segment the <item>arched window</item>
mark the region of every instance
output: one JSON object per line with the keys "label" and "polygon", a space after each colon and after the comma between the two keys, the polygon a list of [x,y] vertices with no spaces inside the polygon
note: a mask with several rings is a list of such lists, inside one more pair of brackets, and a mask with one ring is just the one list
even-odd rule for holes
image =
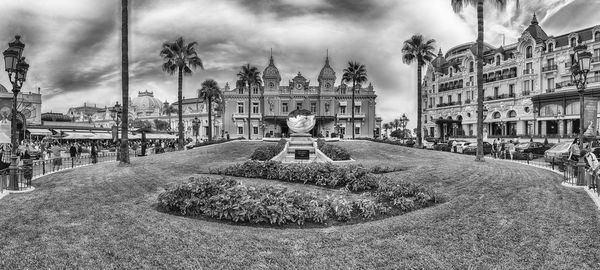
{"label": "arched window", "polygon": [[499,119],[501,116],[500,112],[494,112],[493,117],[493,119]]}
{"label": "arched window", "polygon": [[496,66],[499,66],[500,64],[500,56],[498,56],[500,55],[496,56]]}
{"label": "arched window", "polygon": [[597,42],[600,41],[600,31],[596,32],[595,32],[594,36],[594,40]]}
{"label": "arched window", "polygon": [[509,110],[508,117],[509,118],[515,118],[517,114],[516,115],[516,111],[512,110],[510,112]]}
{"label": "arched window", "polygon": [[572,37],[570,43],[571,43],[571,47],[575,47],[577,45],[577,41],[575,37]]}
{"label": "arched window", "polygon": [[526,58],[531,58],[532,56],[532,46],[528,46],[526,49]]}
{"label": "arched window", "polygon": [[449,69],[449,76],[452,77],[453,73],[453,69],[451,66]]}
{"label": "arched window", "polygon": [[474,72],[474,63],[472,60],[469,64],[469,72]]}
{"label": "arched window", "polygon": [[432,74],[432,81],[435,81],[435,74]]}
{"label": "arched window", "polygon": [[553,43],[549,43],[548,46],[548,52],[553,52],[554,48],[554,44]]}

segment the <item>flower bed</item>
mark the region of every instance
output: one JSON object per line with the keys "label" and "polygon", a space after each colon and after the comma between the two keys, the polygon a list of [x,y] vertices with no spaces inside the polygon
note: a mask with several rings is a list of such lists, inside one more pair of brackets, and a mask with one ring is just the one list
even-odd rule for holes
{"label": "flower bed", "polygon": [[434,194],[421,187],[410,184],[399,184],[387,186],[371,194],[369,198],[350,199],[330,197],[321,198],[312,193],[289,191],[285,188],[263,187],[258,188],[241,185],[238,181],[226,178],[218,179],[211,179],[207,177],[191,178],[189,182],[175,186],[160,194],[158,198],[159,206],[169,212],[189,216],[203,216],[243,223],[266,223],[279,225],[293,223],[301,225],[307,222],[325,224],[331,220],[345,222],[353,220],[370,219],[391,214],[399,214],[435,204],[438,200]]}
{"label": "flower bed", "polygon": [[287,142],[285,139],[280,139],[278,143],[275,145],[266,145],[258,147],[252,154],[250,158],[250,159],[254,160],[263,161],[267,161],[271,159],[280,153],[284,149]]}
{"label": "flower bed", "polygon": [[374,175],[367,169],[359,165],[337,166],[330,163],[322,163],[300,164],[293,163],[285,164],[275,161],[258,162],[256,161],[248,161],[244,163],[232,165],[224,169],[218,168],[209,170],[210,173],[242,177],[255,178],[260,178],[272,180],[276,180],[305,183],[333,188],[345,187],[354,192],[369,190],[375,190],[378,186],[378,182]]}

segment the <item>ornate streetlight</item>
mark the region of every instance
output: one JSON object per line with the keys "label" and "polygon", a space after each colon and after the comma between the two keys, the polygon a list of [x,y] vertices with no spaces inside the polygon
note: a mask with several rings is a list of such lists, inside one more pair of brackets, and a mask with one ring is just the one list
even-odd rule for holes
{"label": "ornate streetlight", "polygon": [[201,120],[199,120],[197,116],[193,119],[192,123],[193,135],[194,135],[196,139],[195,143],[197,144],[198,142],[198,138],[199,128]]}
{"label": "ornate streetlight", "polygon": [[[111,114],[111,115],[116,124],[113,128],[113,134],[115,137],[115,142],[119,142],[119,132],[120,120],[120,115],[122,111],[121,105],[117,101],[113,108],[111,110],[110,108]],[[117,161],[121,160],[120,159],[119,147],[117,145],[116,149],[117,157]]]}
{"label": "ornate streetlight", "polygon": [[17,172],[17,158],[16,154],[17,152],[18,138],[16,122],[17,120],[17,97],[26,79],[26,76],[29,66],[25,61],[25,57],[22,56],[25,44],[20,41],[20,35],[15,35],[15,41],[8,43],[9,48],[3,52],[5,63],[5,71],[8,72],[9,79],[13,87],[13,106],[11,116],[11,143],[12,147],[11,156],[11,163],[9,168],[10,174],[9,186],[8,189],[13,190],[18,190],[19,188]]}
{"label": "ornate streetlight", "polygon": [[577,165],[578,172],[577,179],[577,185],[585,185],[585,163],[583,155],[583,141],[584,137],[583,135],[585,126],[584,121],[584,94],[587,82],[587,75],[590,69],[592,54],[587,51],[587,46],[583,45],[579,45],[574,48],[575,55],[578,63],[574,63],[571,68],[571,80],[576,85],[580,98],[580,122],[579,143],[580,153]]}

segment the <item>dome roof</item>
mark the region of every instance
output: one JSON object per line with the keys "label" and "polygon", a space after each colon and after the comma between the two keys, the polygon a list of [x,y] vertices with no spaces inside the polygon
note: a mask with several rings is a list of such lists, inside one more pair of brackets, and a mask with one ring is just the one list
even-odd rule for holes
{"label": "dome roof", "polygon": [[540,27],[535,14],[534,13],[531,23],[528,27],[523,33],[524,34],[525,32],[529,32],[531,36],[535,39],[536,43],[541,43],[547,40],[549,38],[548,37],[544,30]]}
{"label": "dome roof", "polygon": [[441,48],[438,53],[438,55],[432,62],[432,64],[436,70],[437,71],[441,70],[443,67],[447,62],[442,53]]}
{"label": "dome roof", "polygon": [[0,92],[8,92],[8,91],[1,83],[0,86]]}
{"label": "dome roof", "polygon": [[329,59],[327,55],[324,67],[321,70],[318,77],[318,81],[327,80],[332,79],[330,80],[335,80],[336,78],[335,71],[331,68],[329,64]]}
{"label": "dome roof", "polygon": [[274,61],[272,55],[271,55],[269,64],[265,69],[263,72],[263,80],[268,79],[275,79],[279,81],[281,81],[281,78],[279,72],[277,68],[274,64]]}
{"label": "dome roof", "polygon": [[131,103],[131,106],[134,107],[135,111],[138,112],[153,112],[158,108],[160,113],[161,110],[162,112],[163,103],[158,99],[153,96],[153,92],[143,91],[145,92],[138,92],[138,97],[134,98]]}

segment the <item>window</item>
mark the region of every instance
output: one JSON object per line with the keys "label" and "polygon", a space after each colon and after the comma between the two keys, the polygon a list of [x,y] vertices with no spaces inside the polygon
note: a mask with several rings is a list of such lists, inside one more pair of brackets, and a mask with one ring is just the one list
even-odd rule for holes
{"label": "window", "polygon": [[274,88],[274,86],[275,86],[273,82],[270,82],[269,85],[270,88]]}
{"label": "window", "polygon": [[526,67],[524,71],[524,74],[533,74],[532,63],[526,63]]}
{"label": "window", "polygon": [[596,48],[598,49],[594,49],[593,54],[595,58],[600,57],[600,48]]}
{"label": "window", "polygon": [[469,64],[469,72],[474,72],[474,62],[471,61]]}
{"label": "window", "polygon": [[346,114],[346,106],[340,106],[340,114]]}
{"label": "window", "polygon": [[459,93],[457,99],[458,102],[461,102],[462,100],[462,94]]}
{"label": "window", "polygon": [[452,103],[452,95],[448,95],[448,103]]}
{"label": "window", "polygon": [[509,84],[509,96],[514,97],[515,93],[514,92],[514,84]]}
{"label": "window", "polygon": [[553,92],[555,87],[554,78],[548,78],[547,81],[547,92]]}
{"label": "window", "polygon": [[237,130],[238,132],[238,134],[243,134],[244,133],[243,126],[238,126]]}
{"label": "window", "polygon": [[435,93],[435,87],[436,89],[435,85],[432,85],[432,92]]}
{"label": "window", "polygon": [[494,87],[494,97],[498,97],[499,95],[499,87]]}
{"label": "window", "polygon": [[451,66],[449,69],[449,76],[452,77],[453,73],[453,69]]}
{"label": "window", "polygon": [[288,111],[288,103],[282,103],[282,111],[283,113],[287,113]]}
{"label": "window", "polygon": [[310,108],[312,109],[310,109],[312,113],[316,113],[316,109],[317,105],[316,107],[316,102],[311,102],[311,106]]}
{"label": "window", "polygon": [[360,134],[360,127],[355,127],[355,134]]}
{"label": "window", "polygon": [[553,66],[554,64],[554,58],[550,58],[548,59],[547,60],[547,65],[549,66]]}
{"label": "window", "polygon": [[242,102],[238,102],[238,107],[237,105],[238,109],[238,113],[242,114],[243,112],[244,114],[244,103]]}
{"label": "window", "polygon": [[508,117],[509,118],[515,118],[516,116],[516,111],[512,110],[510,112],[509,110]]}
{"label": "window", "polygon": [[346,94],[346,87],[341,87],[341,94]]}
{"label": "window", "polygon": [[530,80],[525,80],[523,83],[523,88],[525,92],[527,92],[531,91],[530,87],[531,85],[529,81]]}
{"label": "window", "polygon": [[547,48],[548,52],[553,52],[554,48],[554,44],[553,43],[549,43],[551,44],[548,44],[548,50]]}
{"label": "window", "polygon": [[500,64],[500,56],[498,56],[500,55],[496,56],[496,66],[499,66]]}
{"label": "window", "polygon": [[255,126],[253,128],[253,134],[258,134],[258,128],[259,127]]}
{"label": "window", "polygon": [[259,92],[259,91],[258,87],[254,87],[253,90],[253,94],[258,94]]}
{"label": "window", "polygon": [[259,112],[259,103],[252,103],[252,113],[254,114],[258,114]]}
{"label": "window", "polygon": [[474,98],[474,92],[476,91],[471,91],[471,100],[475,99]]}
{"label": "window", "polygon": [[600,41],[600,32],[595,32],[594,35],[594,41]]}
{"label": "window", "polygon": [[526,58],[532,58],[532,46],[528,46],[526,49]]}
{"label": "window", "polygon": [[443,98],[441,95],[439,98],[439,104],[443,104]]}
{"label": "window", "polygon": [[361,106],[355,106],[355,114],[360,114],[361,108]]}
{"label": "window", "polygon": [[572,37],[570,41],[570,43],[571,47],[575,47],[577,44],[577,39],[574,37]]}
{"label": "window", "polygon": [[435,80],[435,74],[432,74],[432,82],[436,81]]}
{"label": "window", "polygon": [[493,117],[493,119],[499,119],[501,116],[500,112],[494,112]]}
{"label": "window", "polygon": [[241,88],[238,88],[238,94],[243,94],[244,90],[243,92],[243,87],[239,87]]}
{"label": "window", "polygon": [[302,102],[297,102],[296,105],[296,109],[302,109]]}

